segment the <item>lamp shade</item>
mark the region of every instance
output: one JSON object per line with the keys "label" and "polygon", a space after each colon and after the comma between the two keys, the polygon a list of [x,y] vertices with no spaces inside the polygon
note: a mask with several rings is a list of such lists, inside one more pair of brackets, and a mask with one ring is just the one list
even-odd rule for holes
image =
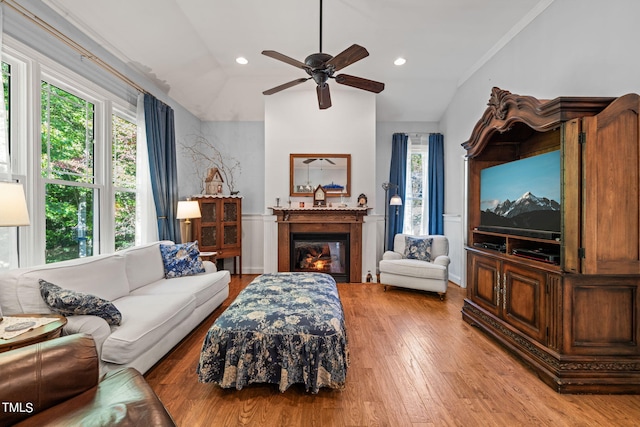
{"label": "lamp shade", "polygon": [[22,184],[11,182],[0,182],[0,227],[6,227],[30,225],[30,221],[26,203],[26,200]]}
{"label": "lamp shade", "polygon": [[201,212],[199,207],[199,203],[196,201],[178,201],[177,211],[176,218],[179,219],[184,219],[201,218]]}
{"label": "lamp shade", "polygon": [[397,194],[395,194],[395,195],[391,197],[390,202],[389,204],[392,205],[399,206],[397,205],[402,205],[402,201],[401,197]]}

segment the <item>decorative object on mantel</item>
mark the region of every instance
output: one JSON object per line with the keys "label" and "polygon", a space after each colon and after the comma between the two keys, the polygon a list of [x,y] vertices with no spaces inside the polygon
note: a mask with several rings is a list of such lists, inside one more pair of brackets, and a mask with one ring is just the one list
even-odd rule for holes
{"label": "decorative object on mantel", "polygon": [[366,207],[368,202],[367,196],[363,193],[361,193],[358,197],[358,207]]}
{"label": "decorative object on mantel", "polygon": [[315,190],[314,193],[314,200],[313,205],[316,207],[321,207],[326,206],[326,193],[324,189],[321,185],[318,185]]}
{"label": "decorative object on mantel", "polygon": [[[204,137],[199,135],[192,135],[190,141],[181,143],[183,154],[190,159],[190,164],[193,168],[193,173],[198,177],[201,184],[201,194],[223,194],[222,184],[226,185],[228,190],[231,195],[237,195],[238,191],[235,188],[235,183],[236,175],[241,173],[240,161],[232,157],[223,155],[220,151],[214,144]],[[208,180],[211,169],[216,169],[219,176],[219,181],[207,188]]]}

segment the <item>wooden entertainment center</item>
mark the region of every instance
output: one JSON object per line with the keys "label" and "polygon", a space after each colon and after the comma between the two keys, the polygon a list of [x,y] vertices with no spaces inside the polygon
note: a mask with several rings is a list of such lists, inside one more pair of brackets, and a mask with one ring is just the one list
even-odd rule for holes
{"label": "wooden entertainment center", "polygon": [[[516,95],[504,90],[493,88],[488,107],[463,146],[467,150],[468,168],[467,296],[462,311],[463,319],[489,334],[531,367],[545,383],[561,393],[640,393],[640,121],[640,97],[634,93],[617,98],[561,97],[550,100],[539,100],[533,97]],[[560,149],[561,165],[561,232],[552,239],[480,230],[480,178],[482,169]],[[516,255],[531,250],[560,255],[551,262]]]}

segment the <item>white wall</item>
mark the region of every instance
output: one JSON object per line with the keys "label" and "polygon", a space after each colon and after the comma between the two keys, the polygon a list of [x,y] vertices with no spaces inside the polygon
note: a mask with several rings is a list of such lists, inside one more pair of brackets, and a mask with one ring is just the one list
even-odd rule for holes
{"label": "white wall", "polygon": [[608,2],[593,0],[556,0],[481,68],[459,87],[441,122],[441,128],[445,136],[445,212],[464,212],[464,151],[460,145],[468,139],[474,126],[484,111],[493,86],[518,94],[535,96],[540,99],[551,99],[561,96],[619,96],[631,92],[640,93],[640,58],[633,47],[640,38],[640,26],[636,23],[640,13],[640,3],[636,0],[615,0]]}
{"label": "white wall", "polygon": [[[351,154],[351,197],[345,199],[349,205],[355,206],[359,193],[367,194],[369,206],[375,206],[376,168],[376,144],[375,95],[364,91],[337,88],[331,86],[333,107],[319,111],[315,90],[292,90],[265,97],[265,152],[264,197],[265,202],[264,243],[264,272],[277,272],[277,241],[273,232],[277,225],[269,207],[274,205],[277,197],[285,207],[289,199],[289,153],[326,153]],[[368,270],[375,271],[376,261],[376,242],[375,227],[370,227],[371,219],[367,217],[363,232],[363,276]],[[291,197],[294,206],[301,201],[312,202],[312,197]]]}

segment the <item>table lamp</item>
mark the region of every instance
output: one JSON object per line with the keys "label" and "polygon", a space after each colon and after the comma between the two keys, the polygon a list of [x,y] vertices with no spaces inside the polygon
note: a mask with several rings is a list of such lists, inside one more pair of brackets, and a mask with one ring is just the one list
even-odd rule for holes
{"label": "table lamp", "polygon": [[30,221],[24,192],[22,184],[13,182],[0,182],[0,206],[3,206],[0,210],[0,227],[13,227],[30,225]]}
{"label": "table lamp", "polygon": [[[0,207],[0,227],[14,227],[30,225],[30,221],[26,203],[26,200],[22,184],[13,182],[0,182]],[[2,312],[0,308],[0,321],[2,321]],[[18,257],[18,266],[21,263]]]}
{"label": "table lamp", "polygon": [[189,200],[185,201],[178,201],[176,219],[184,219],[184,222],[181,222],[180,231],[182,243],[186,243],[191,241],[191,219],[196,218],[201,218],[201,213],[198,201],[191,201]]}

